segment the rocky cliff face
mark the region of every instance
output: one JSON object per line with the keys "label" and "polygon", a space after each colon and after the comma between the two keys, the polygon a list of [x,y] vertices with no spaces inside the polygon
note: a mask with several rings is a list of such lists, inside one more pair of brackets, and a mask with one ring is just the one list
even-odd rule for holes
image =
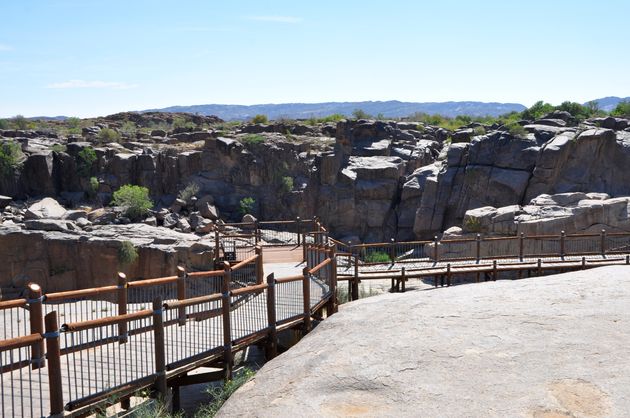
{"label": "rocky cliff face", "polygon": [[[611,197],[630,195],[630,136],[628,121],[611,118],[589,121],[577,126],[560,113],[524,126],[527,134],[516,136],[501,127],[472,126],[454,132],[415,123],[359,120],[312,126],[301,124],[247,125],[218,128],[210,123],[205,129],[154,130],[148,133],[124,137],[117,143],[104,143],[97,140],[98,131],[132,121],[129,115],[117,117],[83,130],[81,137],[29,131],[0,131],[0,135],[20,143],[26,157],[20,169],[0,179],[0,193],[16,199],[56,195],[67,206],[76,206],[86,199],[91,177],[98,179],[98,202],[107,204],[113,192],[124,184],[136,184],[148,187],[158,210],[167,210],[156,219],[159,226],[179,191],[192,182],[201,187],[197,195],[214,204],[223,219],[239,220],[239,202],[245,197],[254,197],[254,214],[263,219],[320,216],[337,237],[368,241],[426,238],[462,222],[467,210],[486,206],[499,207],[524,204],[539,195],[571,192],[606,193]],[[96,161],[86,168],[79,155],[87,148],[94,148]],[[140,126],[147,123],[133,119]],[[169,227],[178,228],[176,221]]]}

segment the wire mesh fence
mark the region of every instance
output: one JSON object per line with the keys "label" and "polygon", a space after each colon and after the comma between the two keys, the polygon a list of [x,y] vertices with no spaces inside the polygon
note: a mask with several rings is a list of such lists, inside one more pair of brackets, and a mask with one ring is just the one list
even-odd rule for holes
{"label": "wire mesh fence", "polygon": [[48,381],[44,372],[40,358],[34,358],[32,350],[35,344],[40,344],[43,340],[40,334],[35,334],[19,338],[12,341],[6,339],[0,347],[0,413],[2,417],[40,417],[49,415],[48,402]]}
{"label": "wire mesh fence", "polygon": [[232,340],[237,340],[246,338],[261,331],[266,329],[268,324],[267,309],[267,289],[231,296],[231,303],[234,307],[230,312]]}

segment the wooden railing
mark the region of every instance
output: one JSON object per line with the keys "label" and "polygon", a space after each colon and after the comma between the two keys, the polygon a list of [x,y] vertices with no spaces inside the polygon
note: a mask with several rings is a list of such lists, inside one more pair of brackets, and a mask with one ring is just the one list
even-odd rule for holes
{"label": "wooden railing", "polygon": [[[38,285],[29,285],[29,298],[0,302],[0,313],[4,317],[5,334],[0,342],[0,376],[2,416],[37,416],[67,413],[82,415],[113,402],[127,403],[130,396],[142,389],[150,389],[160,396],[166,397],[168,385],[178,387],[188,370],[214,362],[223,368],[223,378],[231,377],[234,352],[255,343],[265,342],[267,354],[272,358],[278,351],[277,335],[279,331],[297,326],[305,332],[311,329],[311,316],[320,317],[324,308],[330,316],[336,309],[334,296],[336,279],[335,258],[332,249],[308,245],[309,263],[299,276],[276,279],[272,273],[264,280],[262,274],[262,252],[232,265],[224,261],[222,270],[188,272],[180,267],[176,276],[129,282],[121,272],[116,278],[117,285],[44,295]],[[247,272],[247,280],[237,277],[241,272]]]}

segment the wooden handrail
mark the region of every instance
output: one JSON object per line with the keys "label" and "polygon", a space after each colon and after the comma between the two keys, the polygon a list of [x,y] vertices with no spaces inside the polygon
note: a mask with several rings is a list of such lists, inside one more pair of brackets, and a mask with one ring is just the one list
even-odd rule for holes
{"label": "wooden handrail", "polygon": [[308,271],[309,274],[314,274],[316,273],[324,267],[329,264],[332,263],[332,258],[328,258],[318,264]]}
{"label": "wooden handrail", "polygon": [[91,288],[60,292],[51,293],[45,295],[45,300],[48,302],[52,301],[56,301],[80,297],[93,296],[108,293],[112,293],[118,291],[119,287],[118,285],[112,285],[95,288]]}
{"label": "wooden handrail", "polygon": [[4,340],[0,340],[0,352],[2,352],[14,349],[25,347],[43,341],[43,338],[41,334],[30,334],[30,335],[13,338]]}
{"label": "wooden handrail", "polygon": [[5,301],[0,301],[0,310],[11,309],[13,308],[26,307],[27,303],[27,299],[21,298],[23,299],[17,299]]}
{"label": "wooden handrail", "polygon": [[225,272],[222,270],[214,270],[210,271],[188,272],[187,275],[189,277],[199,278],[214,277],[219,277],[223,276]]}
{"label": "wooden handrail", "polygon": [[230,292],[231,296],[237,296],[250,293],[259,293],[267,289],[267,283],[261,283],[263,284],[258,284],[253,286],[249,286],[233,290]]}
{"label": "wooden handrail", "polygon": [[169,276],[167,277],[135,281],[128,282],[127,286],[130,288],[139,287],[158,285],[169,283],[176,282],[179,276]]}
{"label": "wooden handrail", "polygon": [[246,259],[241,261],[233,266],[231,268],[232,272],[240,269],[246,265],[251,263],[257,260],[259,256],[259,255],[256,254]]}
{"label": "wooden handrail", "polygon": [[172,309],[181,308],[189,306],[212,302],[221,300],[223,294],[219,293],[215,293],[213,294],[207,295],[175,301],[169,301],[164,304],[165,309]]}
{"label": "wooden handrail", "polygon": [[290,283],[291,282],[302,281],[303,279],[303,275],[294,275],[296,276],[291,276],[279,278],[275,279],[276,284]]}
{"label": "wooden handrail", "polygon": [[61,330],[69,332],[73,332],[85,330],[104,326],[113,325],[134,320],[147,318],[153,315],[153,310],[149,309],[145,309],[137,312],[127,314],[108,317],[71,323],[62,324]]}

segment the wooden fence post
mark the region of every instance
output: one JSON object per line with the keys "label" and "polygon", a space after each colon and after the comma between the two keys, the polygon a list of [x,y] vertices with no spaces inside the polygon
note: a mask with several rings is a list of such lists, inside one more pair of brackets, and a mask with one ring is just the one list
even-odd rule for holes
{"label": "wooden fence post", "polygon": [[438,245],[439,241],[438,240],[438,235],[434,236],[434,261],[437,262],[439,261],[439,256]]}
{"label": "wooden fence post", "polygon": [[476,237],[476,261],[479,262],[481,258],[481,234],[477,234]]}
{"label": "wooden fence post", "polygon": [[254,220],[254,229],[255,241],[255,245],[258,246],[259,244],[259,238],[260,234],[259,223],[257,219],[255,222]]}
{"label": "wooden fence post", "polygon": [[[30,283],[27,285],[28,291],[28,308],[30,312],[30,334],[43,334],[44,330],[42,302],[43,302],[42,289],[37,283]],[[31,349],[32,368],[37,369],[45,366],[45,359],[44,340],[32,344]]]}
{"label": "wooden fence post", "polygon": [[355,254],[354,257],[354,275],[352,280],[351,281],[352,284],[351,289],[351,300],[358,300],[359,298],[359,258],[357,254]]}
{"label": "wooden fence post", "polygon": [[296,224],[297,240],[297,244],[299,247],[302,243],[301,234],[302,234],[301,229],[301,221],[299,216],[297,217],[296,218]]}
{"label": "wooden fence post", "polygon": [[53,311],[45,316],[45,333],[48,364],[49,393],[50,397],[50,417],[62,417],[64,408],[62,378],[61,371],[61,358],[59,336],[59,329],[57,317],[57,312]]}
{"label": "wooden fence post", "polygon": [[329,277],[330,279],[330,285],[331,295],[328,307],[327,308],[327,317],[337,312],[337,265],[335,247],[331,246],[329,250],[329,255],[332,261],[329,265],[330,273]]}
{"label": "wooden fence post", "polygon": [[539,257],[537,261],[537,266],[538,276],[541,276],[542,274],[542,261]]}
{"label": "wooden fence post", "polygon": [[560,234],[560,257],[563,258],[565,257],[565,241],[566,235],[564,230],[562,230]]}
{"label": "wooden fence post", "polygon": [[262,284],[264,280],[263,254],[263,251],[261,246],[256,246],[255,249],[255,254],[259,257],[257,257],[255,266],[256,274],[256,283],[258,284]]}
{"label": "wooden fence post", "polygon": [[267,276],[267,307],[268,321],[269,333],[266,353],[269,360],[277,356],[277,325],[276,316],[275,293],[275,278],[274,273]]}
{"label": "wooden fence post", "polygon": [[523,260],[524,254],[524,234],[522,231],[519,236],[519,259],[522,263]]}
{"label": "wooden fence post", "polygon": [[[118,286],[117,295],[118,311],[118,315],[123,315],[127,313],[128,295],[128,286],[127,279],[125,274],[119,271],[118,276]],[[127,322],[122,322],[118,324],[119,344],[125,344],[128,340],[128,326]]]}
{"label": "wooden fence post", "polygon": [[231,270],[230,264],[224,261],[224,272],[222,284],[222,309],[223,331],[223,336],[224,344],[223,351],[224,373],[225,371],[224,377],[225,381],[232,379],[232,349],[231,326],[230,310],[231,300],[230,292]]}
{"label": "wooden fence post", "polygon": [[393,238],[390,239],[389,251],[389,255],[391,262],[392,266],[395,262],[396,256],[396,253],[395,242]]}
{"label": "wooden fence post", "polygon": [[600,235],[600,245],[601,253],[602,257],[604,257],[606,253],[606,230],[604,229],[602,229]]}
{"label": "wooden fence post", "polygon": [[404,293],[406,290],[406,282],[407,280],[406,275],[405,268],[403,265],[401,273],[402,287],[402,292]]}
{"label": "wooden fence post", "polygon": [[158,297],[153,300],[153,320],[155,359],[156,389],[163,401],[167,401],[167,386],[166,373],[165,342],[164,334],[163,311],[162,297]]}
{"label": "wooden fence post", "polygon": [[586,258],[583,256],[581,260],[581,267],[583,271],[586,267]]}
{"label": "wooden fence post", "polygon": [[220,243],[219,230],[218,226],[215,225],[215,230],[214,228],[215,235],[215,239],[214,258],[214,262],[215,266],[216,266],[220,259]]}
{"label": "wooden fence post", "polygon": [[497,277],[497,259],[493,260],[493,281],[496,281]]}
{"label": "wooden fence post", "polygon": [[[177,277],[178,275],[177,284],[177,294],[178,300],[184,300],[187,298],[186,291],[186,282],[187,274],[185,268],[181,266],[177,266]],[[178,310],[178,322],[179,326],[184,326],[186,323],[186,308],[181,306]]]}
{"label": "wooden fence post", "polygon": [[310,298],[310,277],[309,268],[306,266],[303,270],[303,300],[304,322],[304,332],[307,333],[311,330],[311,321]]}
{"label": "wooden fence post", "polygon": [[[451,275],[452,277],[451,269],[451,265],[449,262],[447,265],[447,272],[446,276],[447,286],[451,286]],[[442,284],[443,286],[443,283]]]}

